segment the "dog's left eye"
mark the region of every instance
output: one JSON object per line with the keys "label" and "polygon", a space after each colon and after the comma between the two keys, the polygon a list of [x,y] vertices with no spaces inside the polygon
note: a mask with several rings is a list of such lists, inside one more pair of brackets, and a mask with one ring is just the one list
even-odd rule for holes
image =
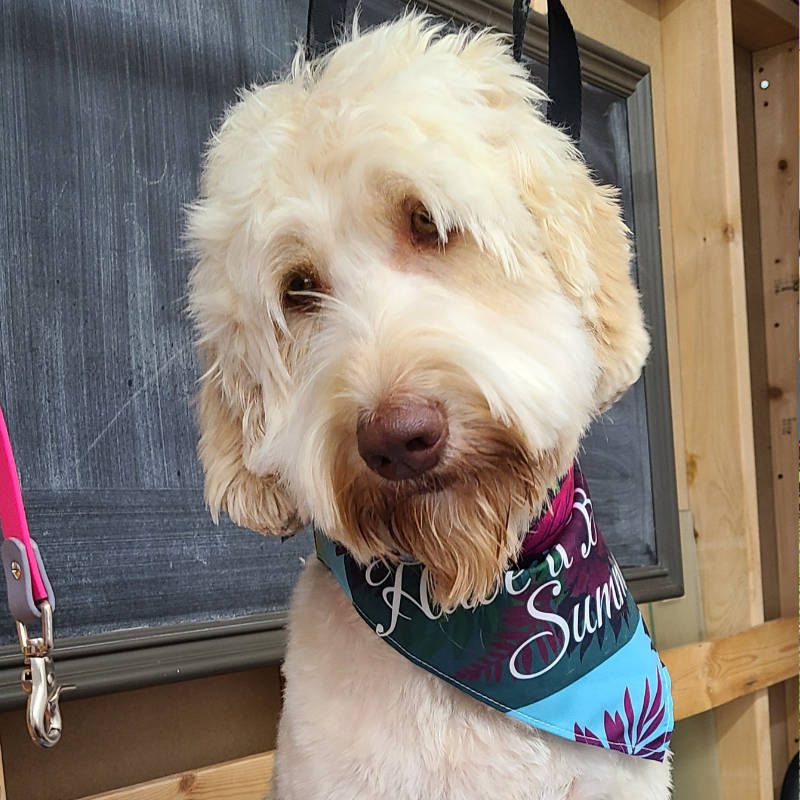
{"label": "dog's left eye", "polygon": [[410,218],[411,236],[417,244],[428,245],[436,245],[440,244],[440,238],[438,229],[430,213],[424,205],[419,203],[411,209]]}
{"label": "dog's left eye", "polygon": [[309,310],[319,306],[319,294],[325,291],[316,275],[309,271],[296,270],[288,274],[283,283],[283,304],[286,309],[297,310]]}

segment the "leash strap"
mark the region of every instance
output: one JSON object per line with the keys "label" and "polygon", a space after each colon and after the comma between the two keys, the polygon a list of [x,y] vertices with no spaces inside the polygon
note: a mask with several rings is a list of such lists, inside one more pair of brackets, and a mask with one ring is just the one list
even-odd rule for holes
{"label": "leash strap", "polygon": [[[551,102],[548,107],[547,118],[550,123],[565,130],[575,142],[579,142],[581,134],[582,106],[581,73],[580,58],[574,29],[561,0],[547,0],[548,36],[548,93]],[[513,53],[515,60],[521,61],[526,27],[530,8],[530,0],[514,0],[512,11],[513,41]]]}
{"label": "leash strap", "polygon": [[[51,747],[59,740],[61,732],[61,718],[58,703],[61,690],[55,679],[51,652],[53,648],[53,613],[55,609],[55,596],[47,575],[38,547],[30,536],[16,466],[5,420],[0,407],[0,525],[3,535],[3,543],[0,549],[6,582],[9,608],[16,621],[18,636],[25,664],[22,676],[22,688],[29,696],[27,710],[27,725],[33,741],[43,747]],[[31,637],[26,626],[41,623],[41,636]]]}
{"label": "leash strap", "polygon": [[0,408],[0,523],[3,533],[2,555],[7,586],[9,607],[16,620],[32,625],[41,618],[40,603],[49,601],[51,608],[55,611],[55,598],[37,546],[30,536],[18,477],[9,435],[3,414]]}

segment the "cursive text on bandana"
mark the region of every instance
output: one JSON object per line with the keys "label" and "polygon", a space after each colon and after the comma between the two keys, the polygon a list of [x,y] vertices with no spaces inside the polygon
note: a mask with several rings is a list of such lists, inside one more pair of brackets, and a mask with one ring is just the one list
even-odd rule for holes
{"label": "cursive text on bandana", "polygon": [[328,566],[362,618],[380,638],[416,664],[478,700],[522,722],[571,740],[661,762],[665,757],[674,722],[669,674],[660,660],[620,570],[597,527],[586,480],[576,463],[563,479],[548,511],[531,525],[515,567],[506,571],[494,595],[474,608],[460,607],[444,615],[429,596],[426,569],[418,563],[374,561],[363,567],[347,551],[317,531],[315,537],[318,558]]}

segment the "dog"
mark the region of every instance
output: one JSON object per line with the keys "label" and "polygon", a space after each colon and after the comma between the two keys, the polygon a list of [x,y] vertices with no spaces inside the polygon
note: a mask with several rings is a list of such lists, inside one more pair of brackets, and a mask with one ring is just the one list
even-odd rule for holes
{"label": "dog", "polygon": [[[236,524],[265,534],[288,535],[311,522],[353,566],[397,570],[413,563],[423,569],[419,596],[412,602],[434,620],[483,607],[515,563],[532,520],[548,512],[590,422],[638,379],[650,346],[630,268],[629,240],[614,189],[598,185],[568,136],[545,121],[546,98],[513,59],[505,37],[487,30],[450,32],[424,15],[412,14],[364,33],[357,27],[329,53],[311,61],[299,50],[287,79],[243,91],[211,140],[204,163],[200,196],[189,212],[188,238],[196,257],[189,285],[190,308],[204,369],[197,405],[206,502],[215,521],[224,510]],[[601,800],[664,800],[669,796],[670,760],[646,760],[523,724],[408,659],[370,630],[329,565],[310,557],[293,594],[274,785],[276,800]]]}

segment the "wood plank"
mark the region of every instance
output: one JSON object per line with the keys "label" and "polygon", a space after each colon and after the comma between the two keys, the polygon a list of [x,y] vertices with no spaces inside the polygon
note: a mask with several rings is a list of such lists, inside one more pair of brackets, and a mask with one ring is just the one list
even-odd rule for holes
{"label": "wood plank", "polygon": [[155,780],[127,788],[122,788],[85,798],[83,800],[190,800],[264,800],[271,782],[274,752],[267,752]]}
{"label": "wood plank", "polygon": [[[705,632],[710,637],[727,636],[763,622],[758,519],[748,349],[748,338],[739,188],[732,22],[730,4],[724,0],[665,0],[662,6],[662,56],[664,65],[669,173],[685,432],[690,508],[694,515]],[[771,762],[767,693],[764,689],[715,710],[721,793],[727,800],[752,800],[771,797]]]}
{"label": "wood plank", "polygon": [[794,617],[774,620],[728,637],[700,642],[666,650],[660,654],[672,677],[676,719],[681,719],[701,713],[798,675],[797,641],[798,637],[798,618]]}
{"label": "wood plank", "polygon": [[[738,145],[747,303],[750,366],[757,482],[764,619],[773,619],[781,616],[778,582],[775,578],[778,571],[770,448],[770,419],[767,386],[766,326],[764,319],[763,286],[759,216],[758,176],[756,152],[753,86],[753,52],[737,44],[734,49],[735,61]],[[778,684],[768,689],[773,788],[777,797],[787,762],[786,707],[784,688]]]}
{"label": "wood plank", "polygon": [[759,504],[759,522],[764,614],[767,619],[781,617],[778,582],[774,578],[778,568],[775,535],[774,505],[772,501],[772,470],[770,456],[770,430],[767,367],[766,328],[764,313],[759,211],[758,178],[756,151],[753,87],[753,53],[740,46],[734,48],[736,84],[737,127],[743,244],[744,248],[751,387],[753,408],[754,443]]}
{"label": "wood plank", "polygon": [[798,29],[798,14],[797,5],[790,0],[734,0],[732,7],[734,39],[736,43],[752,51],[760,50],[796,38]]}
{"label": "wood plank", "polygon": [[[798,275],[797,252],[798,210],[798,167],[797,144],[798,118],[798,55],[796,42],[792,41],[753,54],[752,86],[755,121],[765,342],[766,350],[766,385],[764,391],[768,405],[771,480],[775,525],[772,544],[780,569],[764,578],[777,586],[779,613],[786,617],[798,612],[797,508],[798,440],[797,408],[798,318]],[[786,747],[780,760],[784,767],[798,746],[798,686],[795,680],[785,685],[785,709]]]}

